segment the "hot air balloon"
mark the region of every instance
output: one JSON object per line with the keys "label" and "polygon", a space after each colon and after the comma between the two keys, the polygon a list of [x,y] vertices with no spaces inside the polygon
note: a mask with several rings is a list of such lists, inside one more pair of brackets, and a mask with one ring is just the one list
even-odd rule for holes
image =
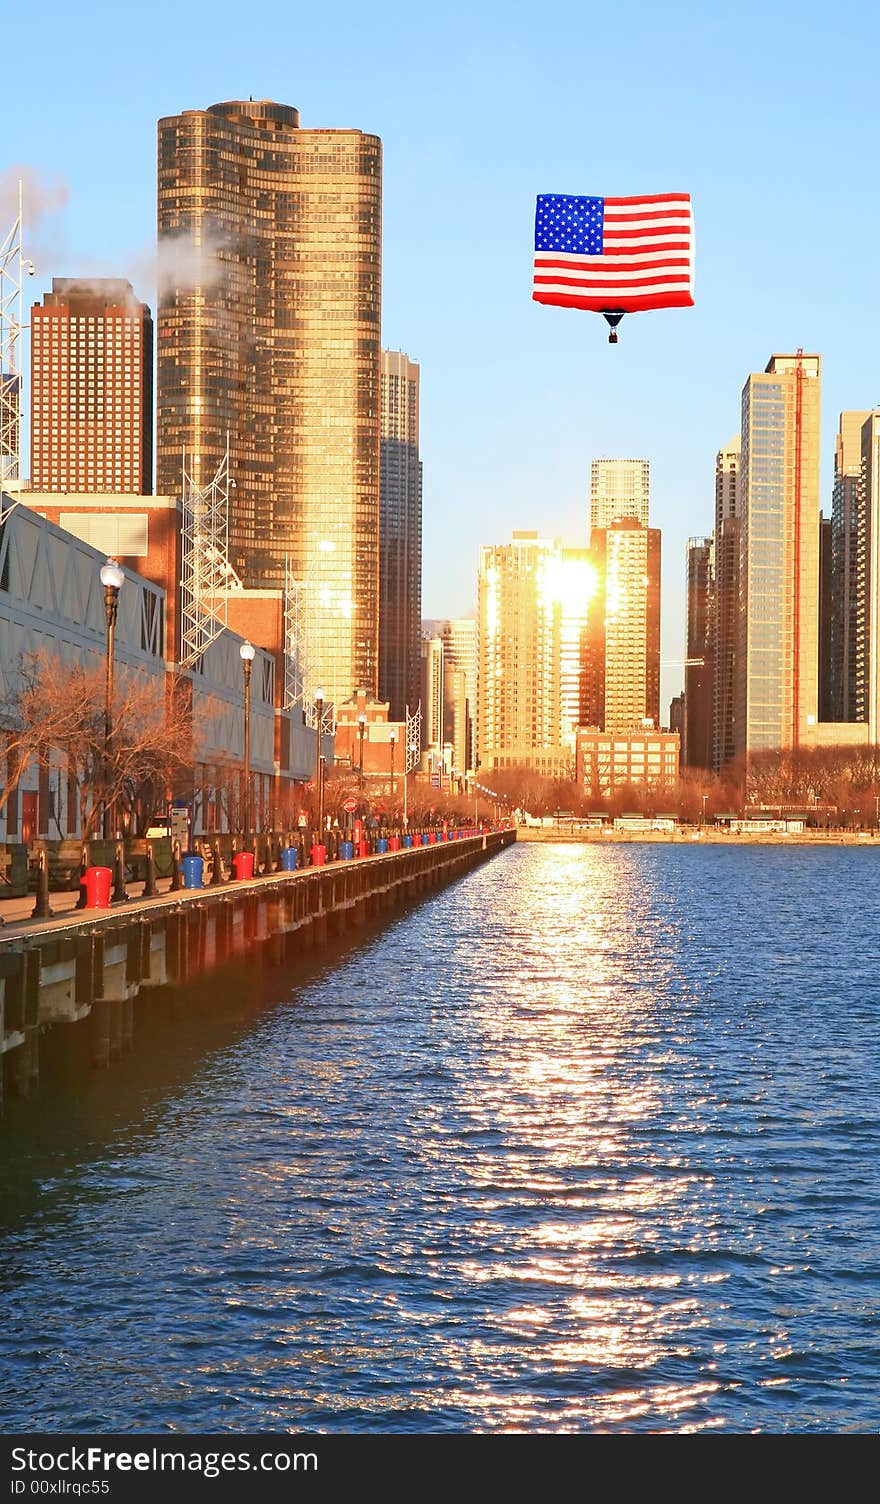
{"label": "hot air balloon", "polygon": [[694,305],[694,238],[692,204],[689,194],[677,193],[614,198],[548,194],[537,197],[533,299],[538,302],[602,313],[610,328],[609,343],[618,343],[617,327],[625,313]]}

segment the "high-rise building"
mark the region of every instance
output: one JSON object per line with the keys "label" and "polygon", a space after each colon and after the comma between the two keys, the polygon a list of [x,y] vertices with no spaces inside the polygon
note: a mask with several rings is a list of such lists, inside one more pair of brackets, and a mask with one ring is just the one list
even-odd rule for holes
{"label": "high-rise building", "polygon": [[153,487],[152,460],[153,325],[149,307],[136,299],[131,283],[122,279],[83,279],[53,278],[52,289],[31,311],[31,487],[38,492],[149,494]]}
{"label": "high-rise building", "polygon": [[408,705],[413,711],[419,699],[419,652],[421,609],[421,555],[422,469],[419,457],[419,366],[401,352],[381,351],[381,451],[379,609],[379,682],[381,698],[389,702],[391,719],[401,721]]}
{"label": "high-rise building", "polygon": [[832,521],[820,513],[819,584],[819,722],[830,722],[836,720],[833,696],[833,679],[831,671],[831,651],[833,608],[833,573],[832,564],[833,554]]}
{"label": "high-rise building", "polygon": [[855,720],[867,723],[869,744],[880,744],[880,409],[867,413],[861,428],[857,537],[856,547],[857,603],[855,654]]}
{"label": "high-rise building", "polygon": [[713,767],[717,772],[733,759],[735,752],[734,721],[735,717],[736,658],[738,645],[740,524],[739,481],[741,441],[738,433],[717,455],[715,477],[714,578],[712,624],[713,718]]}
{"label": "high-rise building", "polygon": [[756,750],[796,747],[806,741],[818,718],[819,456],[820,356],[798,353],[773,355],[764,372],[750,375],[743,390],[739,641],[736,670],[735,750],[747,755]]}
{"label": "high-rise building", "polygon": [[594,529],[591,535],[591,554],[595,574],[589,640],[585,722],[607,731],[627,732],[647,719],[659,727],[660,661],[660,587],[661,533],[630,518],[622,518],[605,528]]}
{"label": "high-rise building", "polygon": [[443,645],[445,716],[450,729],[446,739],[453,743],[455,768],[463,774],[475,766],[477,712],[477,623],[475,618],[461,618],[444,622],[441,631]]}
{"label": "high-rise building", "polygon": [[588,720],[588,678],[590,614],[596,587],[596,574],[590,549],[563,548],[554,569],[554,593],[560,605],[559,627],[560,639],[560,686],[563,742],[574,746],[577,729]]}
{"label": "high-rise building", "polygon": [[514,532],[510,544],[485,546],[480,549],[478,596],[479,671],[478,687],[479,765],[488,769],[527,765],[541,772],[558,773],[566,766],[573,772],[573,747],[564,750],[562,739],[560,652],[561,606],[557,591],[560,545],[531,532]]}
{"label": "high-rise building", "polygon": [[860,605],[859,582],[859,551],[860,489],[862,458],[862,428],[871,415],[868,410],[841,412],[836,442],[831,527],[832,532],[831,637],[830,649],[831,701],[832,719],[839,721],[857,721],[856,664],[859,617],[864,615],[864,606]]}
{"label": "high-rise building", "polygon": [[646,527],[649,523],[650,466],[645,459],[594,459],[591,466],[590,531],[606,528],[620,518],[633,518]]}
{"label": "high-rise building", "polygon": [[305,588],[310,672],[327,697],[340,704],[357,688],[377,689],[378,667],[381,233],[381,142],[360,130],[300,129],[297,110],[268,101],[231,101],[161,119],[158,128],[158,222],[161,277],[158,318],[157,474],[162,491],[179,492],[182,451],[198,487],[208,486],[230,445],[230,561],[246,586],[277,588],[284,583],[286,557]]}
{"label": "high-rise building", "polygon": [[444,739],[444,662],[443,639],[435,629],[435,624],[423,624],[420,651],[420,699],[422,711],[422,750],[430,752],[442,750]]}
{"label": "high-rise building", "polygon": [[685,766],[709,769],[712,765],[713,737],[712,696],[713,674],[713,546],[711,538],[690,538],[687,543],[687,618],[684,715],[684,733],[682,739],[682,760]]}

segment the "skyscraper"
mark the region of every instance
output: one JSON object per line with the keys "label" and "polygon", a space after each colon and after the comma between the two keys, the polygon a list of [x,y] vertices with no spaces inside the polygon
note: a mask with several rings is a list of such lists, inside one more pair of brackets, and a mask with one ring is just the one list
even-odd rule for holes
{"label": "skyscraper", "polygon": [[684,733],[682,739],[682,760],[685,766],[709,769],[712,765],[712,693],[713,671],[712,639],[713,607],[713,546],[711,538],[689,538],[687,545],[687,618],[684,717]]}
{"label": "skyscraper", "polygon": [[445,689],[446,717],[451,722],[452,734],[447,738],[454,743],[456,769],[463,773],[475,766],[477,724],[477,621],[471,617],[445,621],[441,630],[445,671]]}
{"label": "skyscraper", "polygon": [[833,697],[833,679],[831,671],[831,631],[833,616],[833,571],[832,566],[833,548],[831,519],[820,515],[819,583],[819,722],[830,722],[836,719]]}
{"label": "skyscraper", "polygon": [[53,279],[52,290],[31,311],[31,488],[40,492],[150,494],[153,482],[152,463],[153,326],[149,307],[136,299],[130,282],[122,279]]}
{"label": "skyscraper", "polygon": [[860,608],[859,555],[860,484],[862,460],[862,429],[870,414],[868,410],[841,412],[836,442],[831,527],[831,636],[830,649],[831,701],[832,719],[839,721],[855,721],[860,718],[857,713],[856,668],[859,617],[864,617],[864,606]]}
{"label": "skyscraper", "polygon": [[858,492],[857,557],[857,608],[855,654],[855,719],[868,724],[868,742],[873,745],[880,743],[880,408],[866,414],[860,433],[860,472]]}
{"label": "skyscraper", "polygon": [[478,596],[479,670],[478,689],[479,765],[486,768],[529,766],[544,773],[558,773],[564,764],[574,765],[573,747],[564,751],[562,741],[560,630],[561,606],[556,588],[560,549],[558,543],[540,538],[537,532],[514,532],[510,544],[485,546],[480,549]]}
{"label": "skyscraper", "polygon": [[619,518],[634,518],[646,527],[649,522],[650,466],[645,459],[594,459],[591,466],[590,530],[607,528]]}
{"label": "skyscraper", "polygon": [[586,721],[604,730],[625,733],[648,718],[659,727],[660,663],[660,585],[661,531],[644,526],[632,518],[621,518],[605,528],[595,529],[591,535],[591,555],[595,573],[595,592],[592,603],[588,658]]}
{"label": "skyscraper", "polygon": [[741,441],[738,433],[717,455],[715,477],[714,580],[712,624],[713,694],[713,768],[718,771],[731,761],[735,754],[735,705],[736,661],[739,625],[739,577],[740,531],[739,475],[741,455]]}
{"label": "skyscraper", "polygon": [[445,737],[444,720],[444,661],[443,640],[432,624],[422,631],[420,646],[420,698],[422,713],[422,750],[441,753]]}
{"label": "skyscraper", "polygon": [[577,729],[587,721],[588,697],[588,665],[590,614],[596,587],[596,573],[590,549],[562,548],[553,572],[554,593],[559,603],[560,665],[560,687],[563,743],[574,745]]}
{"label": "skyscraper", "polygon": [[414,711],[419,699],[419,651],[421,608],[421,529],[422,471],[419,456],[419,367],[401,352],[381,351],[381,452],[379,610],[379,681],[381,697],[389,702],[391,720],[403,720],[407,705]]}
{"label": "skyscraper", "polygon": [[377,689],[378,649],[381,242],[381,142],[359,130],[301,129],[297,110],[268,101],[230,101],[159,120],[158,210],[161,277],[158,320],[157,472],[160,488],[172,494],[180,489],[182,450],[200,487],[208,485],[229,446],[233,488],[230,509],[230,560],[246,585],[277,587],[283,583],[287,556],[306,591],[310,670],[329,700],[343,701],[357,688]]}
{"label": "skyscraper", "polygon": [[820,356],[800,353],[772,356],[764,372],[750,375],[743,390],[739,644],[737,657],[736,752],[747,754],[755,750],[798,747],[818,719],[819,456]]}

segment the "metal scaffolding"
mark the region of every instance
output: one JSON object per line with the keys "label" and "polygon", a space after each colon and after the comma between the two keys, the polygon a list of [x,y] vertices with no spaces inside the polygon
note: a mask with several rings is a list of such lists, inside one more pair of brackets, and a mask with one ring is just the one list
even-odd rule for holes
{"label": "metal scaffolding", "polygon": [[[288,556],[285,562],[285,583],[283,600],[285,668],[284,693],[284,708],[290,710],[301,704],[305,726],[316,729],[316,691],[318,681],[314,667],[315,621],[315,593],[313,581],[295,578],[292,561]],[[336,703],[325,698],[322,719],[322,733],[332,735],[336,732]]]}
{"label": "metal scaffolding", "polygon": [[229,449],[227,440],[226,452],[211,482],[201,489],[187,467],[185,451],[183,458],[182,570],[181,587],[181,667],[195,665],[206,650],[226,628],[228,623],[228,594],[231,589],[242,589],[242,583],[229,561]]}
{"label": "metal scaffolding", "polygon": [[406,709],[405,730],[405,771],[409,773],[420,764],[421,755],[422,711],[420,702],[416,710],[410,714],[408,705]]}
{"label": "metal scaffolding", "polygon": [[288,555],[285,561],[285,581],[283,601],[284,627],[284,710],[291,710],[301,703],[305,709],[311,696],[308,680],[307,624],[306,617],[306,592],[304,584],[294,576],[292,559]]}
{"label": "metal scaffolding", "polygon": [[18,183],[18,215],[0,244],[0,484],[7,490],[18,490],[21,479],[21,430],[23,386],[22,379],[22,334],[25,327],[23,320],[23,284],[25,276],[34,274],[33,263],[23,256],[22,241],[23,210],[22,199],[22,181]]}

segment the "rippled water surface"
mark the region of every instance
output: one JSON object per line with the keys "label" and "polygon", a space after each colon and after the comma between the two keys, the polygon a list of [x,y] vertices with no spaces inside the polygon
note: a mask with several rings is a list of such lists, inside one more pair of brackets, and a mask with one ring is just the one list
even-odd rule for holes
{"label": "rippled water surface", "polygon": [[522,846],[511,850],[310,973],[271,978],[272,996],[219,995],[140,1010],[136,1054],[104,1074],[50,1072],[37,1103],[14,1104],[0,1133],[3,1201],[0,1269],[0,1416],[3,1430],[321,1430],[876,1430],[880,1421],[880,1067],[877,967],[880,853],[860,849]]}

